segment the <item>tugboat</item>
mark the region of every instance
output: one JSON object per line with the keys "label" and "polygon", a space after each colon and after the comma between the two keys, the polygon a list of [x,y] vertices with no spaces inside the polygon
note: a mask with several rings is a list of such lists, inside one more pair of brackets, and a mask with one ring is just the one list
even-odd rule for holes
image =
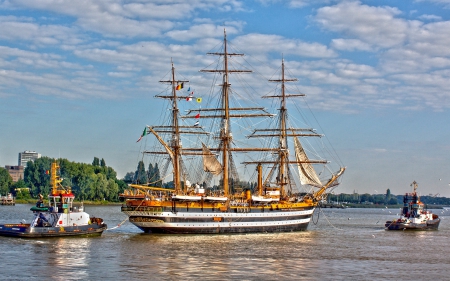
{"label": "tugboat", "polygon": [[0,236],[7,236],[29,238],[52,237],[88,235],[101,235],[103,231],[108,228],[101,218],[91,217],[88,213],[84,212],[84,209],[82,205],[78,207],[72,205],[75,197],[70,188],[64,188],[61,184],[62,180],[58,176],[57,171],[59,167],[56,162],[53,162],[51,168],[51,180],[52,190],[48,198],[49,203],[46,207],[43,202],[43,197],[40,193],[38,203],[30,209],[34,215],[31,223],[7,224],[0,224]]}
{"label": "tugboat", "polygon": [[402,213],[400,218],[396,220],[390,221],[386,221],[385,226],[387,230],[437,230],[439,226],[440,220],[439,215],[434,214],[426,209],[425,205],[421,202],[419,197],[416,192],[418,185],[416,181],[415,181],[410,185],[413,186],[413,193],[406,193],[403,200],[404,204]]}

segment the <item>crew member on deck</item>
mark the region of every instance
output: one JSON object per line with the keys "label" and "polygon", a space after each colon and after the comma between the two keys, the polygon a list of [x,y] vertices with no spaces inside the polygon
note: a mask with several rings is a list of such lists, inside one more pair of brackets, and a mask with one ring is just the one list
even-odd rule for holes
{"label": "crew member on deck", "polygon": [[42,194],[39,193],[39,198],[36,204],[36,207],[44,207],[43,204],[43,198]]}

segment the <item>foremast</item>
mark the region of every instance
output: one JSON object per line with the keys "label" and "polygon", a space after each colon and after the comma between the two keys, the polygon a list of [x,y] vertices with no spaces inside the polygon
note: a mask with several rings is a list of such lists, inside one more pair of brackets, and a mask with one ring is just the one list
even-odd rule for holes
{"label": "foremast", "polygon": [[[195,98],[191,95],[178,95],[177,91],[183,87],[184,83],[189,83],[189,81],[176,79],[174,63],[172,61],[171,66],[171,80],[161,80],[160,83],[167,83],[171,85],[171,95],[156,95],[156,97],[171,100],[171,126],[147,126],[148,128],[155,136],[165,149],[167,154],[170,156],[173,168],[174,193],[178,194],[187,192],[186,179],[184,177],[185,187],[182,191],[182,175],[186,177],[182,167],[182,159],[183,151],[180,134],[206,134],[208,133],[198,131],[201,127],[189,126],[182,126],[179,124],[180,116],[178,101],[184,99],[190,99]],[[169,134],[171,135],[169,144],[165,142],[159,133]],[[143,153],[152,154],[161,154],[164,152],[146,151]],[[139,188],[143,186],[133,185],[134,188]],[[198,130],[194,132],[192,129]]]}
{"label": "foremast", "polygon": [[159,81],[162,82],[167,82],[171,83],[172,89],[172,124],[173,132],[171,140],[171,147],[173,154],[172,158],[173,164],[173,177],[175,188],[175,192],[180,192],[181,186],[181,179],[180,175],[181,173],[180,169],[181,165],[180,161],[181,155],[180,131],[178,122],[179,118],[179,111],[177,101],[178,103],[177,94],[177,85],[180,83],[186,83],[190,81],[176,80],[175,77],[175,69],[172,61],[171,74],[172,72],[172,77],[171,81]]}

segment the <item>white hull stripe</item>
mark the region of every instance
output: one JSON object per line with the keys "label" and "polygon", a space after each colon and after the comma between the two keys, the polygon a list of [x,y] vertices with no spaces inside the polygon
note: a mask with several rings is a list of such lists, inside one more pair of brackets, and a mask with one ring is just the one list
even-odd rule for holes
{"label": "white hull stripe", "polygon": [[310,222],[310,218],[305,218],[307,219],[277,221],[259,222],[210,222],[194,223],[190,222],[184,223],[169,223],[139,222],[133,222],[136,226],[144,228],[167,228],[165,227],[174,228],[219,228],[252,227],[260,227],[277,226],[296,225],[305,224]]}

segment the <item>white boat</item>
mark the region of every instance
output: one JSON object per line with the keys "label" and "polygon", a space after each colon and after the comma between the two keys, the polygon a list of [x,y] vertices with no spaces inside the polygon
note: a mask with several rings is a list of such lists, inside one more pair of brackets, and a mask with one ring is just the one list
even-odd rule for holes
{"label": "white boat", "polygon": [[0,235],[5,236],[28,238],[53,237],[89,235],[101,235],[103,231],[107,229],[107,225],[103,221],[103,219],[94,217],[85,212],[83,206],[74,206],[73,203],[75,197],[70,188],[61,187],[59,176],[56,174],[59,167],[55,161],[51,167],[50,182],[52,186],[51,192],[48,196],[48,205],[44,204],[42,194],[36,205],[30,209],[33,213],[33,217],[30,223],[10,224],[4,224],[0,225]]}
{"label": "white boat", "polygon": [[270,202],[275,201],[271,198],[255,195],[251,195],[253,196],[251,197],[253,202]]}
{"label": "white boat", "polygon": [[172,200],[190,201],[200,201],[202,198],[202,196],[194,195],[172,195]]}
{"label": "white boat", "polygon": [[204,195],[203,200],[207,201],[216,202],[226,202],[228,199],[228,197],[220,196],[205,196]]}

